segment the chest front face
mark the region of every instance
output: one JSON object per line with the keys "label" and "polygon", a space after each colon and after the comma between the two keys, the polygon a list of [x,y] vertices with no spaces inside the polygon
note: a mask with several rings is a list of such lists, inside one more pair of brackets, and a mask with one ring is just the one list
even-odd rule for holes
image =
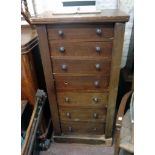
{"label": "chest front face", "polygon": [[53,72],[53,76],[55,81],[56,94],[61,128],[61,132],[65,134],[105,134],[105,127],[107,108],[108,102],[109,82],[111,66],[112,51],[114,34],[114,24],[95,24],[91,24],[49,25],[47,27],[47,34],[49,45],[49,49],[51,60],[51,64]]}
{"label": "chest front face", "polygon": [[113,122],[115,104],[116,100],[118,83],[120,66],[121,54],[123,42],[124,23],[108,22],[97,21],[87,22],[84,23],[79,21],[79,22],[52,23],[37,25],[37,28],[39,36],[41,54],[45,76],[49,102],[51,109],[53,125],[55,135],[63,137],[72,135],[76,136],[82,135],[84,136],[88,135],[94,137],[103,135],[109,138],[111,134]]}

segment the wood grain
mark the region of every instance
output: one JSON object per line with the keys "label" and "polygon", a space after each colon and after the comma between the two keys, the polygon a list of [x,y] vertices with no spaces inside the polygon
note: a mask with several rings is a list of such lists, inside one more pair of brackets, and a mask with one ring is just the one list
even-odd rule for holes
{"label": "wood grain", "polygon": [[62,24],[69,23],[67,24],[74,23],[98,23],[115,22],[123,22],[123,23],[128,21],[129,20],[129,16],[125,13],[122,11],[118,9],[105,9],[99,14],[94,14],[96,13],[90,14],[79,14],[61,15],[53,15],[51,11],[48,11],[41,14],[37,16],[33,17],[30,19],[32,24]]}
{"label": "wood grain", "polygon": [[[106,116],[106,108],[102,107],[104,108],[96,108],[92,109],[88,108],[87,109],[81,108],[65,108],[60,107],[60,117],[61,121],[73,121],[77,122],[82,121],[99,122],[105,122]],[[94,113],[98,114],[97,115],[97,117],[94,117]],[[69,117],[67,113],[69,113],[70,116]]]}
{"label": "wood grain", "polygon": [[[77,91],[94,92],[104,92],[106,88],[107,89],[108,89],[109,83],[109,77],[100,76],[96,75],[90,76],[84,76],[78,75],[80,76],[75,75],[71,76],[61,75],[55,74],[57,75],[54,75],[56,83],[56,90],[59,92],[74,91],[79,92]],[[99,86],[97,88],[94,84],[95,81],[97,81],[99,82]]]}
{"label": "wood grain", "polygon": [[[66,93],[60,92],[62,93],[57,93],[58,102],[59,106],[64,107],[70,107],[74,108],[79,107],[93,108],[98,107],[105,107],[107,106],[108,98],[108,93],[88,93],[84,92],[80,93],[74,92],[76,93],[70,92],[64,92]],[[97,101],[94,100],[97,98]]]}
{"label": "wood grain", "polygon": [[37,81],[36,70],[34,63],[32,52],[33,53],[34,46],[35,48],[38,44],[38,36],[35,29],[31,29],[30,27],[21,27],[21,99],[28,100],[30,104],[34,106],[35,102],[35,97],[36,91],[38,87]]}
{"label": "wood grain", "polygon": [[100,135],[93,135],[93,136],[90,134],[82,135],[84,134],[80,135],[82,134],[77,135],[71,134],[70,135],[66,135],[56,136],[55,135],[53,136],[55,141],[55,142],[68,143],[76,143],[91,144],[99,144],[97,145],[101,144],[103,146],[111,146],[112,144],[112,138],[105,139],[107,138],[104,137],[106,136],[102,134]]}
{"label": "wood grain", "polygon": [[41,58],[42,60],[44,73],[45,77],[46,85],[48,93],[48,98],[51,112],[53,125],[54,132],[59,135],[61,132],[59,118],[57,102],[55,92],[54,81],[52,77],[52,70],[50,57],[48,43],[46,29],[45,25],[39,25],[36,27],[39,37],[39,42]]}
{"label": "wood grain", "polygon": [[[129,16],[119,10],[105,10],[99,14],[83,14],[61,15],[54,15],[49,12],[36,16],[31,19],[32,23],[37,25],[41,47],[46,82],[51,108],[53,124],[55,128],[54,132],[58,131],[59,135],[54,136],[55,140],[67,142],[80,142],[89,143],[90,140],[93,143],[111,143],[114,114],[118,85],[122,48],[123,45],[124,29],[125,22],[129,20]],[[67,127],[71,121],[77,132],[91,132],[88,126],[84,126],[80,125],[80,122],[105,123],[105,135],[108,140],[107,142],[105,138],[101,140],[99,137],[95,139],[94,135],[89,138],[86,135],[82,137],[79,135],[74,136],[70,134],[69,136],[61,135],[60,125],[67,134]],[[101,98],[98,103],[102,106],[97,106],[91,101],[94,94]],[[100,45],[101,49],[100,55],[95,52],[95,47]],[[70,103],[66,104],[63,98],[67,96],[70,100]],[[97,71],[94,64],[99,64],[101,68]],[[60,53],[59,48],[63,46],[65,50]],[[101,34],[97,34],[97,30],[101,30]],[[80,126],[86,129],[80,130]],[[98,118],[92,118],[97,115],[98,114]],[[99,94],[103,94],[102,98]],[[75,123],[79,122],[79,126]],[[62,64],[64,69],[62,71]]]}
{"label": "wood grain", "polygon": [[[48,36],[49,40],[61,40],[59,41],[75,40],[76,38],[77,42],[79,40],[89,40],[90,42],[91,38],[93,41],[98,41],[109,40],[111,37],[112,39],[114,34],[113,29],[113,25],[112,23],[108,24],[107,23],[105,24],[97,24],[99,25],[91,24],[87,24],[83,25],[79,24],[59,25],[48,25],[47,28]],[[97,29],[99,29],[101,30],[101,34],[99,36],[96,32]],[[60,36],[58,32],[61,30],[63,32],[63,36]]]}
{"label": "wood grain", "polygon": [[[90,74],[99,74],[105,76],[109,76],[110,72],[111,63],[110,60],[96,59],[83,59],[83,61],[80,57],[79,59],[75,58],[71,59],[72,58],[66,59],[62,57],[52,57],[53,71],[53,73],[67,73]],[[65,64],[67,68],[66,69],[62,69],[63,64],[64,66]],[[98,66],[99,64],[99,69],[96,69],[96,65]]]}
{"label": "wood grain", "polygon": [[105,128],[105,123],[96,122],[94,123],[90,122],[92,123],[88,122],[74,122],[70,121],[68,122],[62,122],[61,124],[62,132],[65,134],[93,134],[91,135],[98,134],[104,134]]}
{"label": "wood grain", "polygon": [[32,50],[30,50],[30,51],[26,53],[22,53],[21,56],[21,99],[25,99],[29,101],[30,104],[34,106],[35,104],[35,95],[38,88],[37,78],[36,73],[36,71],[33,58],[32,54]]}
{"label": "wood grain", "polygon": [[105,134],[106,138],[108,138],[112,136],[112,132],[114,119],[115,109],[117,95],[118,89],[119,78],[120,68],[123,45],[124,37],[125,24],[123,23],[116,23],[115,26],[114,35],[114,39],[112,55],[112,62],[111,71],[109,87],[109,92],[108,107],[106,121],[107,122],[109,123],[106,123],[106,127]]}
{"label": "wood grain", "polygon": [[[112,41],[102,42],[101,41],[99,42],[90,41],[86,42],[80,41],[69,41],[71,42],[66,41],[62,41],[58,40],[60,41],[49,41],[50,50],[51,54],[51,56],[62,56],[66,57],[69,56],[73,56],[77,57],[80,56],[95,57],[97,58],[102,57],[107,58],[111,58],[112,46]],[[65,51],[64,52],[60,52],[59,49],[60,47],[64,47]],[[96,47],[100,47],[101,51],[99,52],[96,51]]]}

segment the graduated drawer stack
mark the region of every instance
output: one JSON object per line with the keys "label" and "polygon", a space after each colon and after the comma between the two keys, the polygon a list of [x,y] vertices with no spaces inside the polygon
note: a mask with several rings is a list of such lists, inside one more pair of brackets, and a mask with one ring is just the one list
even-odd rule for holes
{"label": "graduated drawer stack", "polygon": [[55,84],[58,105],[61,129],[63,134],[104,134],[105,130],[106,116],[107,112],[108,96],[108,90],[110,74],[111,66],[111,61],[113,41],[114,32],[113,29],[114,25],[111,23],[109,24],[87,24],[55,25],[47,25],[47,32],[49,44],[51,58],[51,62]]}

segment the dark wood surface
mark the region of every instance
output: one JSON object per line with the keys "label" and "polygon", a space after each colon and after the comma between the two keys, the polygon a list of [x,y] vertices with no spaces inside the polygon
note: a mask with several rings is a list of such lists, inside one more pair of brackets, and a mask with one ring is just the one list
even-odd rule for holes
{"label": "dark wood surface", "polygon": [[61,107],[81,107],[86,108],[84,107],[89,108],[87,107],[91,108],[100,107],[105,107],[107,106],[108,98],[108,93],[89,93],[83,92],[85,93],[80,93],[74,92],[76,93],[70,92],[63,92],[61,93],[57,93],[58,103]]}
{"label": "dark wood surface", "polygon": [[92,109],[88,108],[87,109],[79,108],[64,108],[61,107],[59,108],[61,121],[76,121],[74,122],[82,121],[97,122],[105,122],[106,113],[106,109],[105,107],[101,108],[96,108]]}
{"label": "dark wood surface", "polygon": [[[104,10],[101,14],[67,15],[54,15],[46,13],[32,19],[32,21],[37,27],[37,31],[39,35],[39,41],[47,89],[51,108],[53,125],[54,127],[54,135],[57,136],[56,140],[66,141],[67,137],[60,135],[63,129],[67,134],[67,129],[71,122],[74,127],[74,132],[77,136],[68,138],[68,142],[87,142],[85,135],[83,139],[78,137],[78,133],[87,131],[91,133],[92,125],[90,125],[91,122],[96,123],[101,123],[97,125],[100,129],[99,134],[102,129],[102,137],[105,133],[106,138],[112,138],[112,131],[115,108],[118,85],[119,74],[123,42],[124,32],[124,26],[129,17],[119,10]],[[89,97],[100,93],[104,95],[100,102],[100,106],[92,105],[93,104]],[[87,127],[80,130],[79,125],[83,122],[88,122]],[[66,93],[70,100],[70,103],[66,104],[64,102],[64,98]],[[100,54],[96,54],[96,45],[101,47],[101,51]],[[99,136],[96,140],[100,141]],[[102,123],[103,129],[100,128]],[[99,68],[97,70],[96,63]],[[105,93],[107,94],[107,98],[105,97]],[[102,142],[106,142],[105,138]],[[59,50],[60,46],[62,50]],[[104,98],[106,102],[103,102]],[[83,95],[79,94],[83,93]]]}
{"label": "dark wood surface", "polygon": [[[53,40],[68,41],[75,40],[76,38],[76,41],[81,40],[86,40],[90,41],[92,37],[92,41],[99,41],[108,40],[112,39],[114,34],[113,29],[114,26],[113,23],[111,24],[77,24],[61,25],[57,25],[53,26],[49,25],[48,24],[47,29],[49,40]],[[100,34],[98,34],[96,33],[97,29],[99,29],[101,30]],[[59,35],[59,31],[61,31],[63,32],[63,36]]]}
{"label": "dark wood surface", "polygon": [[115,133],[115,150],[114,155],[118,155],[120,150],[119,146],[120,144],[120,135],[122,124],[123,117],[125,113],[125,109],[127,105],[128,102],[127,102],[132,94],[133,92],[131,91],[127,93],[123,96],[123,97],[120,104],[116,119],[115,128],[116,126]]}
{"label": "dark wood surface", "polygon": [[32,54],[34,47],[36,47],[38,44],[38,39],[37,35],[36,30],[32,29],[29,27],[22,27],[21,30],[21,97],[22,101],[24,99],[28,100],[30,104],[34,106],[35,102],[35,95],[38,87],[36,73],[34,62]]}
{"label": "dark wood surface", "polygon": [[106,129],[105,133],[106,137],[107,138],[111,137],[112,133],[114,118],[116,102],[117,95],[118,89],[119,77],[120,69],[122,54],[123,44],[124,38],[125,24],[123,23],[116,23],[115,26],[114,35],[114,39],[112,55],[112,61],[111,72],[109,86],[109,94],[108,107],[106,120],[108,123],[106,125]]}
{"label": "dark wood surface", "polygon": [[104,22],[102,23],[109,22],[127,22],[129,20],[129,16],[125,13],[124,12],[117,9],[106,9],[101,12],[102,13],[92,14],[80,14],[62,15],[53,15],[52,12],[46,12],[42,14],[32,18],[31,19],[32,24],[52,24],[75,23],[91,23]]}
{"label": "dark wood surface", "polygon": [[60,134],[61,134],[59,119],[58,109],[56,97],[55,93],[54,80],[52,77],[52,71],[50,57],[49,49],[48,45],[47,34],[45,25],[41,25],[36,27],[38,35],[39,35],[39,40],[40,52],[43,65],[43,69],[45,77],[47,92],[48,90],[48,96],[50,107],[52,119],[53,127],[55,134],[59,135]]}
{"label": "dark wood surface", "polygon": [[91,123],[93,122],[82,122],[68,121],[70,122],[66,121],[68,122],[64,122],[60,123],[63,125],[61,125],[62,129],[62,133],[67,134],[90,134],[95,135],[100,134],[100,135],[104,133],[105,128],[105,124],[103,123],[97,122]]}
{"label": "dark wood surface", "polygon": [[[104,76],[109,76],[110,72],[111,62],[110,60],[102,59],[92,59],[84,58],[86,59],[80,58],[78,59],[77,57],[76,60],[74,56],[73,58],[69,57],[68,56],[66,60],[64,57],[55,57],[53,58],[52,59],[53,69],[53,73],[67,73],[84,74],[100,74]],[[62,67],[65,66],[65,68]]]}
{"label": "dark wood surface", "polygon": [[[80,56],[84,57],[84,56],[89,57],[93,57],[100,58],[98,57],[107,58],[111,58],[112,46],[112,41],[102,42],[100,41],[96,42],[92,42],[74,41],[70,41],[70,43],[69,43],[66,41],[50,41],[49,44],[50,44],[50,48],[51,56],[61,56],[65,57],[70,56]],[[59,50],[63,47],[65,51],[63,52],[62,52]],[[96,48],[100,49],[98,52],[96,49]]]}
{"label": "dark wood surface", "polygon": [[[72,92],[73,91],[77,92],[81,91],[90,92],[103,92],[107,90],[109,83],[109,77],[106,77],[98,75],[94,75],[90,76],[90,75],[85,76],[77,75],[69,75],[71,76],[65,75],[57,74],[53,77],[55,77],[56,89],[59,92],[64,92],[68,91]],[[95,85],[95,82],[99,83],[98,84],[98,86]]]}
{"label": "dark wood surface", "polygon": [[26,54],[22,54],[21,57],[21,98],[24,99],[28,100],[30,104],[34,105],[35,103],[35,95],[38,87],[37,82],[36,74],[35,72],[35,68],[33,60],[32,54],[33,53],[29,52]]}
{"label": "dark wood surface", "polygon": [[106,139],[104,135],[103,134],[99,135],[93,135],[92,137],[92,134],[77,134],[79,135],[71,134],[64,134],[66,135],[56,136],[54,135],[53,137],[55,141],[55,142],[66,143],[76,143],[91,144],[101,144],[103,148],[103,146],[111,146],[112,144],[112,138]]}

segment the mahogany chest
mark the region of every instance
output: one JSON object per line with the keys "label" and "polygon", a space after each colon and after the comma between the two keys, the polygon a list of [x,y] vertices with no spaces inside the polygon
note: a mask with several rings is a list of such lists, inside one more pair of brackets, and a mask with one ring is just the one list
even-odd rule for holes
{"label": "mahogany chest", "polygon": [[95,14],[84,14],[62,15],[53,15],[50,11],[31,19],[32,23],[36,25],[37,32],[38,32],[41,55],[48,95],[52,117],[53,127],[54,131],[53,136],[56,141],[78,142],[91,143],[111,143],[112,131],[118,86],[119,76],[124,34],[125,22],[127,23],[129,16],[119,10],[106,10],[101,13]]}

